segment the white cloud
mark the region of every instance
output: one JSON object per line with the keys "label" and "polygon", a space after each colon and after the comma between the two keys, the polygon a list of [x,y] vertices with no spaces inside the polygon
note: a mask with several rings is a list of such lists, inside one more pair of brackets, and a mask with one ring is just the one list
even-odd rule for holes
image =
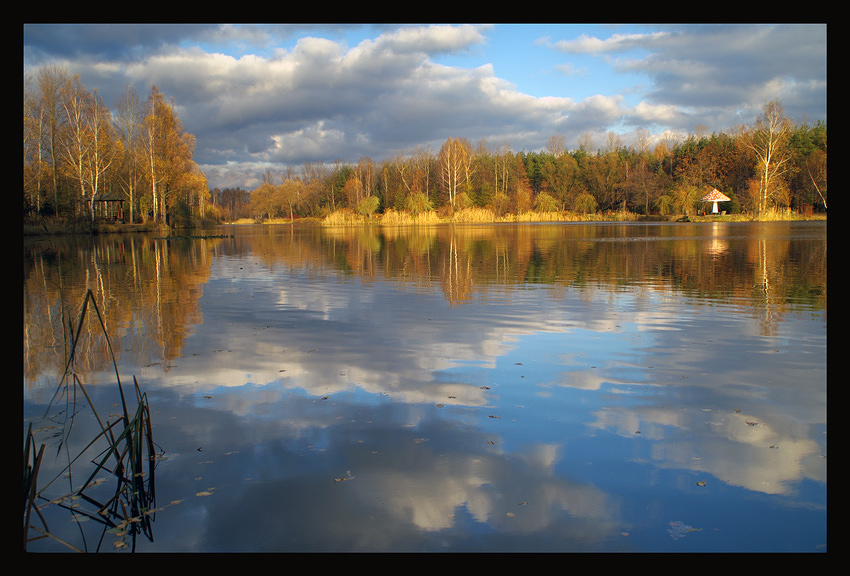
{"label": "white cloud", "polygon": [[[459,26],[236,26],[230,25],[130,26],[104,27],[58,26],[25,26],[25,62],[31,65],[52,61],[62,63],[111,104],[130,81],[144,98],[153,84],[172,100],[186,129],[197,137],[196,160],[206,168],[211,185],[218,184],[219,173],[275,162],[355,161],[362,155],[380,161],[416,146],[437,146],[450,135],[509,144],[514,150],[541,150],[552,135],[563,134],[571,147],[581,134],[643,127],[680,132],[702,123],[719,132],[756,115],[764,101],[780,97],[792,118],[805,113],[810,120],[826,119],[826,57],[825,26],[644,26],[615,29],[593,28],[608,35],[577,33],[578,26],[528,27],[533,38],[523,35],[525,27]],[[507,49],[514,61],[526,45],[536,51],[521,74],[540,71],[561,83],[567,75],[570,83],[532,97],[498,74],[505,69],[497,58],[497,49]],[[505,29],[500,43],[492,42],[492,31]],[[609,77],[619,84],[590,84]],[[571,86],[590,96],[575,98]]]}
{"label": "white cloud", "polygon": [[554,42],[553,47],[558,50],[566,53],[581,54],[599,54],[625,51],[640,48],[645,48],[660,39],[666,38],[670,33],[661,31],[648,34],[614,34],[605,40],[584,34],[573,40],[565,40]]}
{"label": "white cloud", "polygon": [[664,104],[653,104],[643,101],[632,109],[633,123],[637,125],[644,125],[648,124],[657,125],[663,125],[676,124],[680,122],[682,114],[681,110],[675,106]]}

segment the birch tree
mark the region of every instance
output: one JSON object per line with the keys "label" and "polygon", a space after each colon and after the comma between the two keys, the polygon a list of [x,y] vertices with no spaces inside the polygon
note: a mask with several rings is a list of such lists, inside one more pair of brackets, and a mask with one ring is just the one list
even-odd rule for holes
{"label": "birch tree", "polygon": [[144,127],[144,108],[135,89],[128,84],[123,94],[119,97],[116,107],[116,113],[113,119],[120,139],[123,144],[123,167],[121,179],[121,186],[129,202],[130,222],[135,220],[135,206],[137,202],[137,193],[142,173],[140,163],[141,139]]}
{"label": "birch tree", "polygon": [[36,213],[41,213],[41,199],[42,181],[44,169],[42,139],[45,126],[41,100],[38,95],[33,77],[25,74],[24,85],[24,102],[23,145],[24,167],[24,194],[29,197],[30,207],[35,209]]}
{"label": "birch tree", "polygon": [[97,92],[89,92],[76,75],[66,83],[62,101],[68,128],[64,151],[65,164],[69,174],[78,184],[81,201],[87,205],[91,223],[95,218],[95,200],[103,188],[105,177],[119,151],[111,122],[109,110],[98,97]]}
{"label": "birch tree", "polygon": [[464,191],[462,185],[468,182],[470,175],[470,155],[469,146],[460,139],[449,137],[440,149],[438,157],[440,176],[443,186],[447,193],[450,206],[454,208],[458,195]]}
{"label": "birch tree", "polygon": [[153,85],[147,104],[147,112],[144,122],[144,146],[146,158],[146,175],[151,187],[152,204],[154,221],[160,223],[166,223],[168,218],[168,201],[181,191],[180,178],[196,168],[191,158],[194,148],[194,136],[183,132],[182,126],[173,109],[159,90]]}
{"label": "birch tree", "polygon": [[[93,146],[89,115],[92,104],[92,96],[85,88],[80,80],[79,76],[76,75],[65,84],[62,94],[62,106],[68,127],[68,136],[62,149],[63,164],[69,175],[75,182],[78,188],[80,202],[85,203],[90,191],[87,187],[86,173],[88,169],[89,155]],[[92,220],[93,216],[93,202],[92,204]]]}
{"label": "birch tree", "polygon": [[94,218],[94,203],[97,197],[104,189],[107,174],[111,169],[115,160],[119,156],[122,147],[116,136],[111,120],[111,115],[108,109],[102,102],[95,89],[90,99],[89,125],[91,144],[86,175],[91,193],[91,210],[92,222]]}
{"label": "birch tree", "polygon": [[499,149],[494,151],[494,190],[496,194],[500,193],[507,196],[508,192],[508,185],[511,162],[512,157],[508,143],[506,141]]}
{"label": "birch tree", "polygon": [[164,184],[165,174],[166,151],[164,129],[163,110],[165,106],[163,94],[154,85],[147,101],[147,111],[144,121],[144,143],[146,155],[146,174],[151,187],[151,203],[154,222],[163,222],[165,218],[163,207],[161,188]]}
{"label": "birch tree", "polygon": [[792,125],[790,120],[785,116],[782,104],[779,100],[774,100],[765,104],[763,112],[759,117],[754,128],[746,133],[744,137],[744,144],[753,151],[757,159],[757,203],[756,207],[759,213],[765,211],[776,197],[783,189],[784,176],[790,168],[791,154],[788,146]]}
{"label": "birch tree", "polygon": [[62,111],[62,89],[68,78],[67,70],[57,66],[45,66],[38,71],[37,80],[40,101],[38,105],[41,125],[41,135],[42,139],[40,143],[49,159],[54,211],[58,216],[60,211],[59,200],[59,186],[61,155],[60,147],[62,134],[64,130],[64,115]]}
{"label": "birch tree", "polygon": [[366,197],[372,196],[375,183],[374,168],[372,159],[368,157],[361,157],[355,169],[355,174],[360,181],[363,194]]}
{"label": "birch tree", "polygon": [[430,202],[430,181],[432,168],[433,154],[428,148],[418,146],[413,149],[411,155],[415,169],[415,174],[419,175],[419,179],[421,182],[421,188],[420,192],[424,194],[426,201]]}

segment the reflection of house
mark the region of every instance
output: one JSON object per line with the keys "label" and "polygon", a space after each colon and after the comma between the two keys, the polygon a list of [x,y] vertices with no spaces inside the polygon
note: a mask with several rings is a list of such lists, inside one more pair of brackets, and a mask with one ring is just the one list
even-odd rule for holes
{"label": "reflection of house", "polygon": [[124,200],[121,194],[117,192],[106,192],[97,195],[94,199],[94,206],[95,218],[110,221],[123,220],[123,204]]}

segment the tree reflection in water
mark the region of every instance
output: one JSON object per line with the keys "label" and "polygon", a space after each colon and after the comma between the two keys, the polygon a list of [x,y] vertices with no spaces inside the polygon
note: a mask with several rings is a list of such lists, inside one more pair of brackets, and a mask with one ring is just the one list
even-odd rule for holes
{"label": "tree reflection in water", "polygon": [[[601,224],[328,228],[295,226],[227,228],[219,237],[187,238],[120,237],[29,241],[25,244],[24,337],[25,421],[46,403],[64,356],[63,314],[91,288],[113,343],[121,373],[139,374],[151,399],[155,432],[167,455],[157,472],[157,500],[179,502],[159,515],[155,542],[139,542],[141,551],[506,551],[814,551],[826,541],[826,223]],[[110,359],[96,343],[96,325],[82,325],[92,344],[78,351],[77,370],[98,393],[108,379]]]}

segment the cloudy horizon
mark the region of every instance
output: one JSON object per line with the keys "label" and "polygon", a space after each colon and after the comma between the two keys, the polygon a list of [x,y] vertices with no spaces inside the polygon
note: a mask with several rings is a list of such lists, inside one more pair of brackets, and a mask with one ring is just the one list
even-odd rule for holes
{"label": "cloudy horizon", "polygon": [[111,109],[128,84],[145,98],[154,84],[172,103],[186,131],[196,136],[195,160],[207,176],[210,187],[255,189],[266,170],[278,174],[308,163],[356,162],[363,156],[379,162],[420,148],[435,152],[449,136],[518,151],[543,150],[551,136],[563,136],[567,149],[576,149],[581,136],[589,134],[596,148],[605,148],[608,132],[616,133],[625,145],[632,145],[635,130],[645,130],[657,138],[682,137],[705,128],[710,134],[753,123],[767,102],[778,99],[795,122],[826,122],[826,24],[621,25],[535,24],[458,25],[310,24],[23,24],[24,71],[31,73],[46,64],[59,65],[100,95]]}

